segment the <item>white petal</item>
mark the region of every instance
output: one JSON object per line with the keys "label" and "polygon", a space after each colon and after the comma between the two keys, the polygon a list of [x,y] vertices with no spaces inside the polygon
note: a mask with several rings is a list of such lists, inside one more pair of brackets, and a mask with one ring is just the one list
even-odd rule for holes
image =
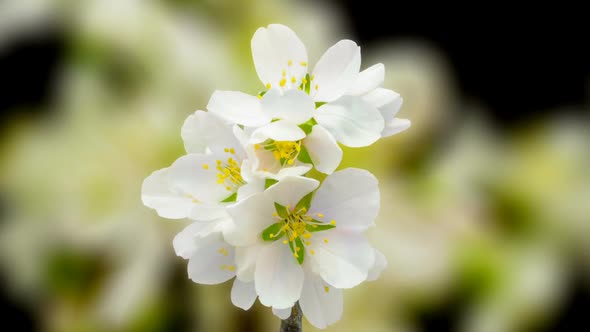
{"label": "white petal", "polygon": [[172,219],[180,219],[188,217],[194,204],[191,199],[183,195],[179,195],[171,190],[168,180],[168,169],[162,169],[154,172],[144,180],[142,187],[142,198],[143,204],[151,208],[155,209],[160,217]]}
{"label": "white petal", "polygon": [[312,165],[308,164],[298,163],[300,162],[296,161],[297,166],[285,167],[281,168],[278,173],[268,176],[279,181],[287,177],[300,176],[301,176],[308,172],[312,167]]}
{"label": "white petal", "polygon": [[282,241],[276,241],[265,246],[261,250],[256,264],[255,279],[256,292],[259,296],[260,302],[264,305],[279,309],[284,309],[292,307],[299,298],[302,290],[304,276],[302,268],[297,262],[288,246],[283,244]]}
{"label": "white petal", "polygon": [[352,147],[358,147],[367,146],[373,143],[381,137],[381,133],[384,127],[384,121],[378,109],[363,100],[359,97],[349,96],[344,96],[334,102],[323,105],[316,110],[314,116],[317,122],[325,128],[334,136],[336,140],[344,145]]}
{"label": "white petal", "polygon": [[317,170],[326,174],[331,174],[339,165],[342,159],[342,150],[338,145],[336,141],[330,133],[320,125],[313,126],[313,128],[311,133],[304,139],[303,144],[306,148]]}
{"label": "white petal", "polygon": [[411,124],[410,120],[404,119],[394,118],[391,122],[387,123],[382,133],[382,137],[387,137],[401,132],[407,129],[411,126]]}
{"label": "white petal", "polygon": [[351,288],[366,280],[369,271],[374,264],[375,254],[365,238],[360,233],[348,231],[338,230],[338,226],[331,230],[317,233],[310,239],[311,245],[315,250],[315,255],[309,255],[312,259],[316,260],[320,275],[327,283],[337,288]]}
{"label": "white petal", "polygon": [[317,101],[329,102],[335,100],[344,94],[355,82],[359,74],[361,59],[360,47],[354,42],[350,40],[341,40],[324,53],[316,65],[313,72],[314,79],[311,83],[311,90],[314,95],[314,99]]}
{"label": "white petal", "polygon": [[257,296],[255,288],[254,282],[242,282],[237,277],[234,281],[231,292],[231,300],[234,305],[244,310],[249,310],[255,302]]}
{"label": "white petal", "polygon": [[392,102],[400,97],[399,93],[389,89],[381,88],[377,88],[366,94],[362,98],[369,103],[375,107],[380,108]]}
{"label": "white petal", "polygon": [[272,119],[283,119],[295,124],[300,124],[305,122],[312,117],[312,113],[315,108],[315,104],[312,98],[304,92],[296,89],[285,91],[282,95],[277,89],[270,89],[264,96],[261,101],[261,109],[265,116]]}
{"label": "white petal", "polygon": [[321,213],[324,217],[321,219],[328,221],[335,220],[337,228],[361,231],[366,229],[372,225],[378,213],[380,205],[380,195],[377,179],[369,172],[365,170],[353,168],[348,168],[334,173],[328,176],[314,195],[309,211],[309,213],[314,214]]}
{"label": "white petal", "polygon": [[201,111],[197,111],[186,119],[182,128],[181,133],[186,150],[189,154],[194,153],[205,153],[208,149],[215,153],[223,153],[225,149],[233,148],[237,154],[243,157],[244,153],[241,144],[234,136],[233,131],[231,126],[226,124],[218,117],[208,112]]}
{"label": "white petal", "polygon": [[378,279],[381,273],[387,266],[387,261],[384,255],[379,251],[375,249],[374,248],[375,256],[375,262],[373,266],[369,271],[368,278],[367,276],[367,281],[373,281]]}
{"label": "white petal", "polygon": [[300,303],[301,309],[306,318],[313,326],[322,329],[336,322],[341,318],[343,310],[343,297],[341,289],[334,288],[324,282],[321,278],[310,273],[306,273],[305,280],[301,296]]}
{"label": "white petal", "polygon": [[268,139],[271,139],[277,141],[297,141],[305,137],[305,132],[295,124],[292,123],[285,120],[281,120],[279,121],[273,122],[257,129],[253,133],[250,140],[250,143],[254,144],[263,142]]}
{"label": "white petal", "polygon": [[193,205],[193,208],[190,213],[188,217],[193,220],[206,221],[210,221],[225,218],[230,218],[226,210],[226,205],[219,203],[212,203],[200,202]]}
{"label": "white petal", "polygon": [[240,187],[238,191],[237,201],[240,201],[257,193],[260,193],[264,191],[265,179],[258,177],[251,177],[250,181],[246,184]]}
{"label": "white petal", "polygon": [[207,110],[232,124],[239,124],[247,126],[260,126],[270,122],[270,119],[264,116],[260,109],[260,101],[258,97],[249,95],[241,92],[231,91],[215,91],[211,97],[207,106]]}
{"label": "white petal", "polygon": [[228,207],[227,210],[234,220],[235,228],[230,232],[224,234],[226,241],[235,246],[242,246],[253,245],[262,241],[261,234],[264,229],[276,222],[272,215],[275,211],[274,202],[263,194],[255,194],[242,201]]}
{"label": "white petal", "polygon": [[358,96],[363,95],[379,87],[383,83],[385,75],[385,69],[383,64],[379,63],[372,66],[366,69],[360,73],[352,87],[348,90],[346,94]]}
{"label": "white petal", "polygon": [[302,177],[286,177],[278,183],[266,190],[264,194],[268,199],[285,206],[289,206],[294,207],[299,201],[303,197],[317,188],[320,182],[312,178]]}
{"label": "white petal", "polygon": [[292,307],[288,307],[290,308],[280,309],[272,308],[272,310],[273,314],[282,320],[284,320],[290,317],[292,311]]}
{"label": "white petal", "polygon": [[251,41],[252,54],[256,70],[261,81],[265,85],[269,83],[274,87],[278,87],[283,76],[283,69],[285,72],[285,78],[288,84],[290,84],[290,79],[294,76],[299,83],[307,72],[307,53],[304,45],[293,31],[284,25],[276,24],[272,24],[265,28],[259,28],[255,33]]}
{"label": "white petal", "polygon": [[190,279],[197,283],[204,284],[216,284],[224,282],[235,276],[234,253],[234,249],[224,241],[220,233],[214,233],[202,239],[199,247],[189,259],[188,268],[188,274]]}
{"label": "white petal", "polygon": [[254,274],[256,265],[256,261],[261,248],[264,246],[262,245],[249,245],[251,246],[235,247],[235,260],[237,267],[236,275],[241,281],[247,282],[254,281]]}
{"label": "white petal", "polygon": [[215,222],[193,222],[176,235],[173,240],[173,245],[176,255],[177,255],[186,259],[190,258],[199,247],[199,239],[206,236],[210,235],[215,229]]}
{"label": "white petal", "polygon": [[173,191],[191,198],[198,202],[218,203],[233,193],[226,189],[226,185],[217,183],[217,178],[216,161],[221,160],[225,161],[227,158],[225,154],[210,154],[206,155],[194,154],[189,154],[177,159],[169,169],[169,182]]}

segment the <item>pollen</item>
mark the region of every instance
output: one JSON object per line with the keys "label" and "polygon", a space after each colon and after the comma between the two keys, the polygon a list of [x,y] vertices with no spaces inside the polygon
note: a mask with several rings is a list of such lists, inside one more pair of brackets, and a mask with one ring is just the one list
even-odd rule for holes
{"label": "pollen", "polygon": [[323,241],[324,243],[328,243],[329,242],[327,238],[324,238]]}
{"label": "pollen", "polygon": [[307,66],[307,62],[303,61],[299,64],[301,64],[301,66]]}
{"label": "pollen", "polygon": [[304,85],[307,84],[307,80],[308,79],[304,78],[303,77],[302,82]]}
{"label": "pollen", "polygon": [[267,83],[266,86],[267,89],[271,89],[272,86],[271,83]]}
{"label": "pollen", "polygon": [[310,250],[310,254],[313,255],[315,255],[315,250],[311,249],[313,250]]}
{"label": "pollen", "polygon": [[263,96],[259,94],[258,93],[258,97],[257,95],[258,99],[262,99]]}
{"label": "pollen", "polygon": [[231,154],[235,154],[235,149],[234,148],[230,148],[229,151]]}
{"label": "pollen", "polygon": [[255,150],[261,149],[260,148],[260,144],[255,144],[254,146]]}
{"label": "pollen", "polygon": [[321,213],[317,213],[317,215],[319,218],[323,218],[325,216]]}
{"label": "pollen", "polygon": [[209,169],[209,165],[208,164],[204,164],[202,165],[203,169],[208,170]]}
{"label": "pollen", "polygon": [[218,251],[221,255],[226,256],[228,256],[228,252],[227,252],[226,248],[220,248]]}
{"label": "pollen", "polygon": [[318,90],[319,89],[319,85],[317,83],[314,88],[316,89],[314,90]]}
{"label": "pollen", "polygon": [[282,78],[279,83],[280,86],[283,87],[286,85],[286,79],[284,78]]}
{"label": "pollen", "polygon": [[329,291],[329,287],[327,286],[326,287],[325,285],[324,290],[327,294]]}
{"label": "pollen", "polygon": [[331,220],[330,223],[331,225],[335,226],[336,225],[336,221],[335,220]]}
{"label": "pollen", "polygon": [[297,80],[295,76],[292,76],[291,78],[291,82],[294,83],[296,83]]}
{"label": "pollen", "polygon": [[228,153],[229,151],[229,149],[228,148],[224,148],[224,152]]}
{"label": "pollen", "polygon": [[286,240],[281,241],[284,243],[282,244],[286,244],[289,242]]}

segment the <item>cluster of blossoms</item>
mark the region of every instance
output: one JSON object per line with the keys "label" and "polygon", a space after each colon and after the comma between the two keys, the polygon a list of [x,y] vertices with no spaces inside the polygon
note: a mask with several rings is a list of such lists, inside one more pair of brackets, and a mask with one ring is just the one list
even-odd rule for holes
{"label": "cluster of blossoms", "polygon": [[[195,283],[216,284],[234,278],[231,299],[235,306],[248,310],[257,299],[281,318],[287,318],[297,301],[310,323],[320,329],[339,320],[342,312],[342,289],[354,287],[364,281],[376,279],[386,264],[384,256],[369,245],[363,234],[373,223],[379,210],[380,196],[376,177],[364,170],[351,168],[335,171],[343,157],[339,144],[351,147],[368,146],[381,138],[404,130],[410,126],[409,120],[395,118],[403,100],[396,92],[380,87],[384,79],[384,65],[378,64],[360,72],[360,48],[353,41],[343,40],[329,48],[310,72],[305,47],[293,31],[282,25],[275,24],[257,30],[251,42],[254,65],[265,90],[256,96],[234,91],[215,91],[207,106],[208,112],[199,111],[189,116],[182,128],[182,135],[187,153],[167,168],[156,171],[143,182],[142,197],[145,205],[156,210],[161,217],[172,219],[189,219],[194,221],[174,238],[173,245],[177,254],[188,260],[188,275]],[[304,175],[313,168],[327,176],[322,182]]]}

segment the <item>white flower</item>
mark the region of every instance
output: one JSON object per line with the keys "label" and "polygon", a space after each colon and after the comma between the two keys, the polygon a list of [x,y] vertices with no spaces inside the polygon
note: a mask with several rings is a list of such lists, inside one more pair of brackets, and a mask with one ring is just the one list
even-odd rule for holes
{"label": "white flower", "polygon": [[[142,200],[146,206],[156,209],[159,215],[165,218],[174,219],[190,218],[196,220],[205,220],[229,219],[225,209],[228,204],[241,198],[264,189],[264,180],[255,177],[243,178],[242,173],[242,163],[245,158],[246,154],[239,141],[234,135],[232,127],[227,125],[213,115],[202,111],[199,111],[188,117],[183,126],[182,135],[188,154],[177,159],[170,167],[156,171],[145,180],[142,187]],[[224,224],[219,225],[222,229]]]}
{"label": "white flower", "polygon": [[[331,139],[351,147],[360,147],[370,145],[383,136],[393,132],[389,129],[385,130],[385,121],[390,125],[400,125],[391,123],[398,108],[394,110],[394,106],[386,106],[394,101],[387,99],[367,100],[364,95],[376,89],[383,81],[383,75],[371,68],[360,73],[360,48],[353,41],[343,40],[328,49],[320,59],[311,73],[308,73],[307,53],[303,44],[292,30],[282,25],[272,24],[265,28],[259,28],[254,35],[251,45],[256,72],[268,91],[259,95],[261,102],[257,104],[256,97],[239,92],[217,91],[212,95],[208,107],[210,111],[231,122],[252,127],[260,127],[255,140],[285,132],[280,138],[288,138],[292,141],[301,141],[307,133],[299,127],[306,125],[321,133],[315,135],[331,136]],[[329,164],[318,168],[321,172],[332,173],[331,162],[316,162],[320,164]],[[320,149],[329,151],[337,151],[330,142]],[[317,158],[325,153],[309,153]],[[332,159],[338,157],[337,152],[332,152]]]}
{"label": "white flower", "polygon": [[226,240],[236,247],[236,262],[239,280],[254,281],[256,292],[262,304],[273,308],[276,313],[282,313],[299,300],[304,313],[313,325],[323,327],[339,319],[342,305],[341,289],[354,287],[363,281],[376,278],[379,272],[385,265],[382,255],[376,253],[361,233],[372,225],[379,208],[379,192],[376,179],[366,171],[358,169],[346,169],[334,173],[327,177],[320,188],[314,193],[319,184],[317,180],[301,177],[287,177],[262,193],[255,194],[229,207],[228,211],[235,221],[235,228],[226,234]]}

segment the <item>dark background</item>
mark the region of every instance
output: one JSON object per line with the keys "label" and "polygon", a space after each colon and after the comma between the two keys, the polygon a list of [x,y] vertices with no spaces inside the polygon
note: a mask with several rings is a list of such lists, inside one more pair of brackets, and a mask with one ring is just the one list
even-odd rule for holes
{"label": "dark background", "polygon": [[[473,8],[457,7],[454,11],[448,6],[439,4],[438,8],[424,2],[389,2],[386,9],[383,1],[358,1],[349,0],[338,2],[344,9],[359,44],[370,45],[385,39],[416,38],[429,42],[442,51],[452,66],[463,96],[476,98],[485,104],[490,117],[502,127],[511,127],[556,112],[557,107],[573,106],[580,113],[589,100],[590,52],[588,47],[590,27],[586,10],[555,3],[545,6],[538,3],[525,9],[515,9],[516,3],[507,6],[472,4]],[[41,115],[35,106],[48,103],[51,93],[51,83],[64,52],[65,38],[59,25],[41,37],[22,38],[0,51],[0,92],[0,130],[6,128],[8,122],[20,116]],[[590,306],[590,296],[583,286],[581,277],[577,277],[564,308],[545,331],[587,331],[588,324],[587,311]],[[459,296],[448,303],[418,313],[424,331],[454,331],[465,301]],[[7,297],[3,288],[0,292],[0,309],[6,326],[12,331],[25,331],[36,330],[32,314],[26,308]]]}

